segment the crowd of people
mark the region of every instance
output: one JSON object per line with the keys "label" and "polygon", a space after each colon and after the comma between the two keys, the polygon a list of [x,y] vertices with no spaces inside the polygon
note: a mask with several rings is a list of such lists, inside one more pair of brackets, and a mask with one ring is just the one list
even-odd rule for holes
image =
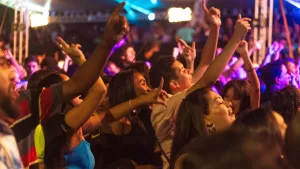
{"label": "crowd of people", "polygon": [[[265,44],[254,42],[249,35],[251,31],[251,18],[238,16],[230,34],[222,35],[221,27],[222,23],[220,10],[213,7],[208,10],[204,0],[202,6],[207,23],[208,32],[203,32],[203,36],[207,36],[202,52],[191,37],[174,39],[176,48],[167,55],[159,55],[158,51],[166,50],[160,46],[164,38],[149,34],[147,42],[142,47],[142,52],[136,52],[130,34],[130,26],[125,17],[119,15],[126,3],[121,3],[114,11],[106,23],[103,35],[93,52],[88,54],[81,49],[82,45],[66,42],[62,37],[56,37],[55,43],[63,58],[59,63],[58,56],[37,55],[26,58],[24,65],[18,63],[2,39],[0,41],[0,168],[7,169],[37,168],[56,169],[64,168],[71,169],[197,169],[201,168],[218,169],[295,169],[299,168],[300,112],[300,68],[299,57],[289,58],[285,51],[285,40],[274,41],[262,63],[258,65],[252,64],[251,55]],[[218,48],[220,37],[227,38],[225,48]],[[298,56],[299,50],[295,48],[295,56]],[[184,31],[178,31],[178,35],[183,34]]]}

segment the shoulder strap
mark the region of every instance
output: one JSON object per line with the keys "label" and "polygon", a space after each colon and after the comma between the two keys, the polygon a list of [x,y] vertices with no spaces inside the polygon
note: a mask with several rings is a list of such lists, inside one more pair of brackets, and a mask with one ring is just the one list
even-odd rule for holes
{"label": "shoulder strap", "polygon": [[[155,134],[155,139],[157,144],[158,144],[159,147],[161,152],[169,164],[170,166],[170,160],[162,148],[160,143],[157,138]],[[138,118],[139,123],[138,124],[145,132],[148,136],[148,133],[145,126],[143,122]]]}

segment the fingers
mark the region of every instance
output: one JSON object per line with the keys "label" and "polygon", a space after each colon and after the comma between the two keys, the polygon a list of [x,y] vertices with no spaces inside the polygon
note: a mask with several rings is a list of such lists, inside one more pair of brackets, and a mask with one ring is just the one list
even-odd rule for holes
{"label": "fingers", "polygon": [[125,5],[125,2],[123,2],[119,4],[115,9],[112,14],[113,15],[120,15],[120,14],[123,9]]}
{"label": "fingers", "polygon": [[241,19],[241,14],[238,15],[238,20]]}
{"label": "fingers", "polygon": [[195,42],[192,42],[192,49],[195,50],[196,49],[196,45]]}
{"label": "fingers", "polygon": [[182,39],[178,39],[178,42],[186,47],[189,47],[187,43]]}
{"label": "fingers", "polygon": [[169,97],[166,91],[162,90],[161,89],[161,94],[165,100],[166,99],[169,98]]}
{"label": "fingers", "polygon": [[130,27],[128,22],[125,16],[120,16],[120,22],[122,25],[122,29],[126,35],[130,30]]}
{"label": "fingers", "polygon": [[79,44],[74,45],[78,48],[82,48],[83,47]]}
{"label": "fingers", "polygon": [[162,76],[161,79],[160,84],[158,89],[161,90],[163,89],[164,83],[164,78]]}
{"label": "fingers", "polygon": [[69,46],[68,45],[61,37],[57,37],[56,41],[57,39],[57,43],[58,41],[61,45],[65,46]]}
{"label": "fingers", "polygon": [[221,13],[219,9],[213,7],[209,9],[210,16],[211,15],[218,15],[216,16],[220,17]]}
{"label": "fingers", "polygon": [[242,22],[243,21],[251,22],[251,19],[246,17],[247,18],[241,18]]}
{"label": "fingers", "polygon": [[62,38],[58,37],[57,36],[56,42],[55,42],[57,46],[61,49],[63,49],[63,50],[70,47]]}

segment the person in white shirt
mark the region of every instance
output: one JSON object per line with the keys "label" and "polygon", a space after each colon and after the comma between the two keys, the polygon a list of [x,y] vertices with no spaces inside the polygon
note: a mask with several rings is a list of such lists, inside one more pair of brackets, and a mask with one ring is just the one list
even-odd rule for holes
{"label": "person in white shirt", "polygon": [[173,95],[166,102],[167,108],[155,104],[152,109],[151,121],[162,150],[163,168],[165,169],[169,168],[169,161],[174,134],[176,114],[183,99],[192,92],[200,88],[212,85],[218,78],[225,68],[234,52],[250,28],[249,18],[239,18],[236,24],[234,34],[220,55],[214,60],[216,52],[220,27],[221,23],[219,10],[215,8],[207,9],[205,5],[205,1],[203,1],[203,8],[205,12],[207,20],[209,21],[211,32],[205,45],[199,66],[193,72],[193,62],[195,58],[195,51],[194,44],[191,48],[185,44],[186,53],[185,58],[187,62],[187,69],[179,62],[172,57],[164,57],[159,60],[155,66],[154,64],[150,71],[150,81],[153,88],[159,86],[159,79],[164,78],[164,90]]}

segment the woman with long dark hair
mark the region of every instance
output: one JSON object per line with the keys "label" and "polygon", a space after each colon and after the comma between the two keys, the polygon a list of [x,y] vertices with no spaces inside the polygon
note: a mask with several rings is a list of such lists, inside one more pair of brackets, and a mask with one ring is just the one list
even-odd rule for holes
{"label": "woman with long dark hair", "polygon": [[233,114],[237,115],[241,112],[248,109],[254,109],[259,107],[260,103],[260,83],[257,75],[255,70],[252,65],[252,62],[249,55],[248,48],[248,44],[246,41],[242,41],[237,51],[243,59],[244,61],[245,70],[247,71],[248,80],[233,80],[227,83],[224,88],[223,91],[222,97],[227,101],[231,102],[232,104]]}
{"label": "woman with long dark hair", "polygon": [[186,97],[181,104],[176,119],[175,134],[172,146],[171,152],[170,169],[174,168],[174,164],[175,164],[179,154],[184,146],[197,137],[204,137],[214,133],[222,131],[228,129],[231,125],[235,119],[235,115],[232,112],[231,103],[223,100],[218,94],[214,92],[208,87],[204,88],[201,88],[193,92]]}
{"label": "woman with long dark hair", "polygon": [[161,87],[157,89],[151,89],[149,88],[143,75],[136,70],[131,69],[119,73],[113,77],[110,83],[108,92],[110,109],[109,112],[122,103],[127,103],[126,105],[132,105],[132,109],[127,109],[123,112],[124,114],[123,118],[108,125],[97,126],[101,127],[97,133],[100,136],[92,139],[92,150],[96,159],[96,168],[116,168],[124,166],[131,167],[137,166],[144,167],[153,165],[153,156],[155,141],[154,134],[151,134],[145,124],[140,118],[140,116],[147,111],[139,106],[135,106],[138,99],[141,104],[146,96],[152,95],[153,101],[142,104],[146,107],[153,103],[164,104],[162,101],[163,99],[155,101],[161,94],[166,95],[165,92],[159,94],[164,81],[161,82]]}

